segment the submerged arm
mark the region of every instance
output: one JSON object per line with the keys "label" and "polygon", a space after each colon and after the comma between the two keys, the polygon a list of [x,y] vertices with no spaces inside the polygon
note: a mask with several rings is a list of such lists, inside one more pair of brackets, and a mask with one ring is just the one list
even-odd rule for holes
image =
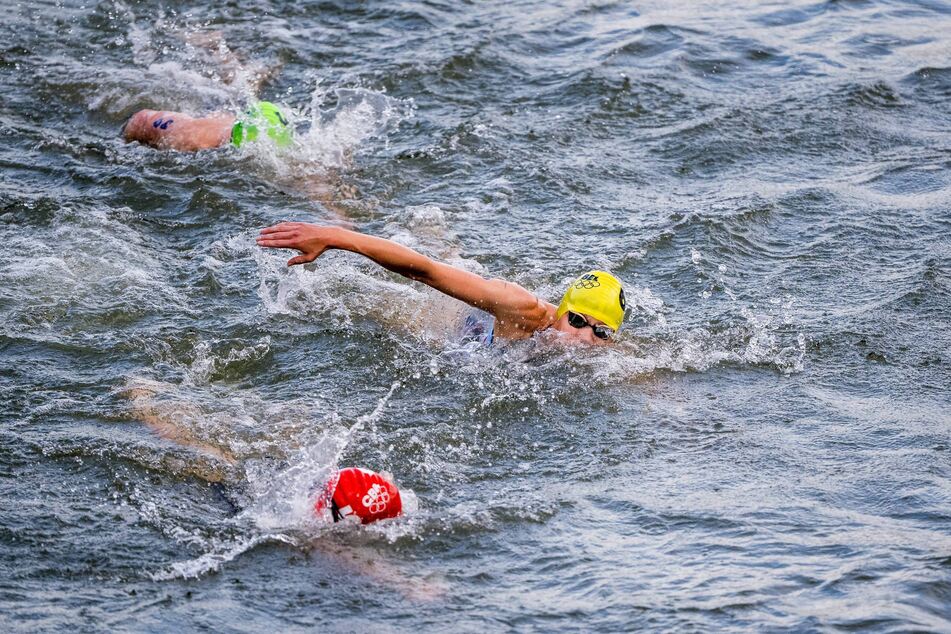
{"label": "submerged arm", "polygon": [[363,255],[385,268],[406,277],[426,284],[450,296],[495,315],[499,322],[501,336],[517,338],[548,327],[554,319],[554,307],[538,298],[519,285],[498,279],[488,280],[478,275],[435,260],[390,240],[366,235],[336,227],[325,227],[303,223],[282,223],[262,230],[256,242],[261,246],[275,248],[289,248],[298,250],[302,254],[287,261],[289,266],[313,261],[328,249],[342,249]]}
{"label": "submerged arm", "polygon": [[211,463],[204,461],[185,464],[182,470],[211,482],[219,482],[228,479],[228,470],[222,465],[233,466],[237,463],[237,457],[224,446],[213,444],[196,436],[190,429],[189,423],[200,419],[202,414],[197,406],[191,403],[161,400],[157,397],[164,391],[166,384],[143,380],[130,381],[120,393],[129,401],[129,410],[132,416],[148,425],[159,437],[196,450],[217,460]]}

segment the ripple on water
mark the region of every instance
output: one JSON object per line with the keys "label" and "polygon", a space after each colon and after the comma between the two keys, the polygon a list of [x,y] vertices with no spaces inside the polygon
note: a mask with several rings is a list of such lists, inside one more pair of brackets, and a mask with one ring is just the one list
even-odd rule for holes
{"label": "ripple on water", "polygon": [[[0,170],[0,419],[0,488],[8,504],[0,522],[3,618],[15,626],[184,629],[213,621],[219,629],[444,628],[448,609],[458,629],[730,630],[735,629],[948,629],[947,359],[947,96],[945,10],[939,3],[805,2],[786,6],[599,2],[574,6],[479,3],[458,6],[271,3],[144,8],[110,0],[94,5],[12,7],[0,27]],[[333,252],[310,266],[286,269],[288,254],[259,250],[252,241],[258,228],[287,219],[351,225],[487,275],[512,279],[552,302],[579,270],[610,268],[626,282],[631,313],[615,347],[574,352],[547,338],[472,351],[449,337],[461,307],[351,255]],[[298,132],[294,147],[282,151],[267,142],[193,155],[154,151],[116,139],[123,120],[138,108],[241,111],[256,94],[281,104]],[[314,493],[332,468],[350,463],[391,472],[404,490],[408,515],[394,522],[356,529],[319,523],[311,512]]]}

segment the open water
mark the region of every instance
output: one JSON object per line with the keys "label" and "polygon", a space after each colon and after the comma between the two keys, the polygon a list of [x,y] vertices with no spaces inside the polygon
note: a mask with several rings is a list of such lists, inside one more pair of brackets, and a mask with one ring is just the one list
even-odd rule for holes
{"label": "open water", "polygon": [[[951,630],[951,4],[940,1],[641,2],[581,1],[438,2],[123,2],[5,2],[0,23],[0,620],[4,631],[496,631]],[[555,302],[570,279],[588,268],[610,268],[626,282],[632,308],[617,346],[573,351],[539,341],[467,351],[440,327],[459,308],[350,254],[331,253],[304,269],[283,266],[290,253],[259,250],[252,240],[260,228],[284,219],[353,225],[493,276],[508,278]],[[147,107],[202,113],[246,108],[255,94],[284,105],[298,130],[296,148],[282,154],[266,143],[187,155],[122,144],[118,129],[132,112]],[[406,492],[407,516],[366,528],[320,525],[308,510],[314,486],[337,464],[390,471]],[[142,423],[142,403],[173,422],[183,446]]]}

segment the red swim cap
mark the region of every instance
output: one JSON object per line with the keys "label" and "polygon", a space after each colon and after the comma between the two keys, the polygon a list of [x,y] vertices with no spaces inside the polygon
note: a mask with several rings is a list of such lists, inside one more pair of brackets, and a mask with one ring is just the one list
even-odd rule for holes
{"label": "red swim cap", "polygon": [[352,467],[339,470],[329,479],[324,492],[315,504],[315,511],[319,514],[329,505],[335,522],[352,517],[366,524],[379,520],[392,518],[400,515],[402,508],[399,490],[393,483],[372,471]]}

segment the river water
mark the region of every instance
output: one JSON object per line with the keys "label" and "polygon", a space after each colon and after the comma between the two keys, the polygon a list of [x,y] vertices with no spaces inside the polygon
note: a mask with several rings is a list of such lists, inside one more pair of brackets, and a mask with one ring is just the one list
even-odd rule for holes
{"label": "river water", "polygon": [[[0,20],[0,623],[4,630],[443,631],[951,630],[951,4],[937,1],[645,2],[111,2],[9,2]],[[258,229],[282,220],[343,224],[520,284],[555,303],[569,280],[589,268],[609,268],[625,281],[631,309],[616,346],[569,351],[544,339],[475,350],[461,347],[445,326],[460,307],[348,253],[332,252],[308,267],[285,268],[289,252],[263,251],[253,244]],[[121,123],[140,107],[207,113],[245,109],[255,94],[283,105],[298,131],[294,149],[280,152],[266,142],[187,155],[121,143]],[[327,527],[309,512],[315,486],[338,464],[390,471],[405,491],[406,516],[367,527]],[[142,402],[173,429],[160,435],[143,422]]]}

